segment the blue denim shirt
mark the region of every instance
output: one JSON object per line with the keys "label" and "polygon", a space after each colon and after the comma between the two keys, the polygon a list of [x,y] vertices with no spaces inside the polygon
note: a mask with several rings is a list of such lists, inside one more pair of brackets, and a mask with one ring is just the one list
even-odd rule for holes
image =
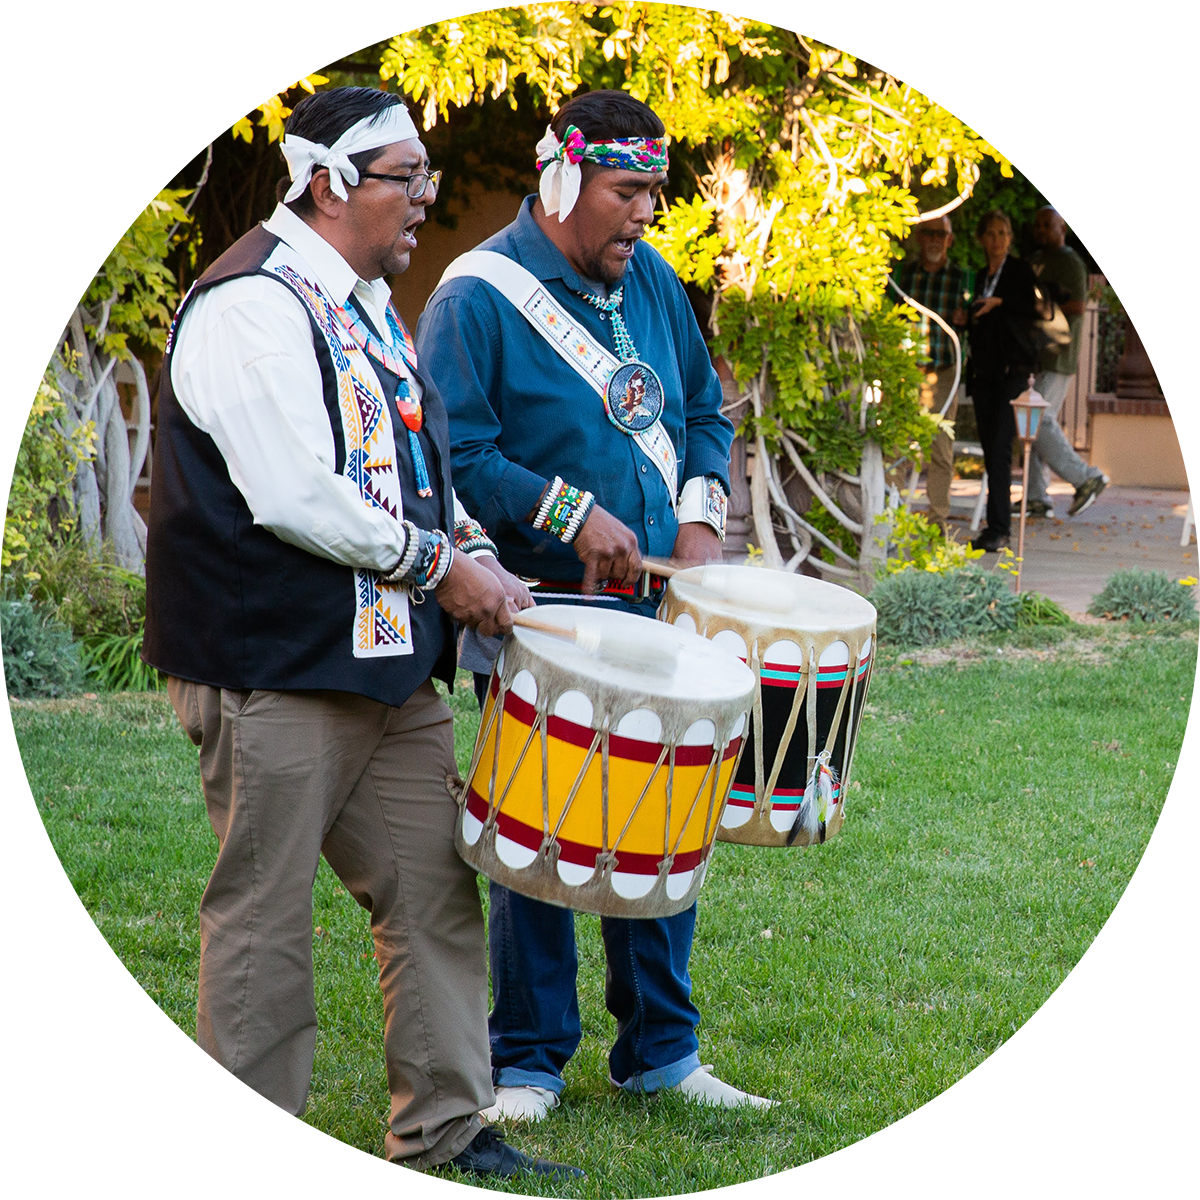
{"label": "blue denim shirt", "polygon": [[[633,440],[607,420],[600,397],[505,298],[480,279],[461,276],[437,290],[417,325],[416,338],[421,368],[431,376],[445,404],[450,420],[452,474],[456,493],[497,544],[504,566],[524,576],[560,581],[581,580],[584,567],[571,547],[532,527],[527,518],[553,476],[594,493],[599,504],[636,532],[642,553],[667,557],[673,548],[678,527],[663,478]],[[623,277],[622,315],[641,359],[653,366],[664,386],[664,425],[675,446],[679,462],[677,490],[692,476],[716,475],[728,490],[728,462],[734,427],[721,413],[722,389],[682,285],[657,250],[640,241]],[[576,293],[600,291],[597,284],[579,277],[533,220],[531,195],[523,203],[516,221],[477,248],[499,252],[523,264],[598,342],[616,353],[609,321]]]}

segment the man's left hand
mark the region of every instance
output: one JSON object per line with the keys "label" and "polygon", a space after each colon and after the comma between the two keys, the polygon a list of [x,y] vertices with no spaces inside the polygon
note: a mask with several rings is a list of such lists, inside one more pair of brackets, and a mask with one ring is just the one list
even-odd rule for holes
{"label": "man's left hand", "polygon": [[480,554],[474,561],[494,574],[501,584],[516,611],[534,607],[534,602],[528,587],[517,577],[506,570],[494,556]]}
{"label": "man's left hand", "polygon": [[722,561],[722,543],[716,532],[705,522],[689,522],[680,525],[670,561],[681,568],[703,565]]}

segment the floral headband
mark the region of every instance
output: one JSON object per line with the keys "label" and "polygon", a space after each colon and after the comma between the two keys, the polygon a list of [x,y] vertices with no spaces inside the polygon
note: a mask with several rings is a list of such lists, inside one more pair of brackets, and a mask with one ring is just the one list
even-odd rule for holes
{"label": "floral headband", "polygon": [[625,138],[589,143],[577,126],[568,125],[564,141],[560,142],[550,126],[536,147],[538,169],[541,173],[539,192],[546,214],[558,213],[560,222],[566,219],[577,201],[581,185],[580,161],[589,161],[605,167],[649,173],[666,170],[669,164],[665,138]]}

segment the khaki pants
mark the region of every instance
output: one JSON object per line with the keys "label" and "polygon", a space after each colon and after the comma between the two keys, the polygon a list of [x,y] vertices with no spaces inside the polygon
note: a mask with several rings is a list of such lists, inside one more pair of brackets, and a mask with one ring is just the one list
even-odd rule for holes
{"label": "khaki pants", "polygon": [[199,750],[204,796],[220,851],[200,907],[201,949],[197,1035],[200,1046],[246,1084],[291,1113],[303,1112],[309,1088],[317,1027],[312,964],[312,890],[320,854],[370,916],[385,1004],[384,1051],[392,1104],[386,1156],[420,1168],[448,1160],[468,1144],[482,1125],[477,1112],[493,1102],[487,1032],[484,926],[475,875],[453,849],[455,806],[445,787],[446,776],[455,774],[451,712],[428,680],[400,709],[344,692],[239,692],[171,679],[167,689],[183,726]]}
{"label": "khaki pants", "polygon": [[[950,514],[950,487],[953,476],[953,440],[948,434],[939,431],[933,440],[926,477],[926,486],[930,520],[944,529]],[[949,395],[954,373],[952,367],[939,370],[928,369],[920,394],[921,405],[928,410],[939,411]],[[957,416],[958,398],[956,394],[944,415],[946,420],[953,422]]]}

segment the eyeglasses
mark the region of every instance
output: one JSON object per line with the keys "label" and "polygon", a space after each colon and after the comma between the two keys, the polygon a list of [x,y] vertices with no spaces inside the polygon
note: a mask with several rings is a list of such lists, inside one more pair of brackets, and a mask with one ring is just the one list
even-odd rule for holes
{"label": "eyeglasses", "polygon": [[366,172],[359,171],[359,179],[377,179],[404,184],[406,195],[409,199],[418,199],[425,195],[427,189],[430,185],[436,193],[443,175],[442,169],[431,172],[425,172],[406,175],[401,175]]}

